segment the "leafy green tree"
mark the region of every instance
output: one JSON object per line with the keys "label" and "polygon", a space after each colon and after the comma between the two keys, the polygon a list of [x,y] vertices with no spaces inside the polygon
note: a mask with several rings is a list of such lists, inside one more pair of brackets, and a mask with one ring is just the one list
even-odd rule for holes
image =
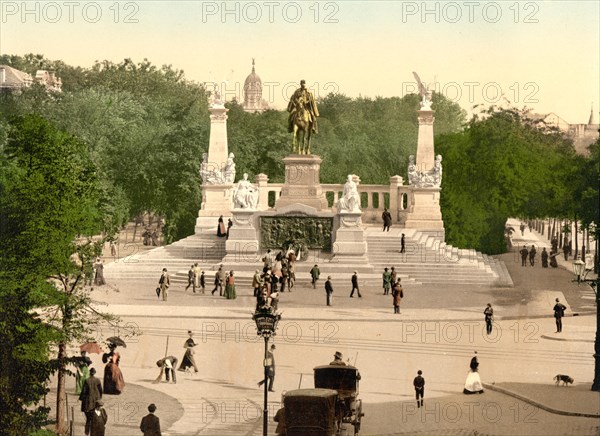
{"label": "leafy green tree", "polygon": [[572,216],[574,192],[564,181],[570,179],[574,169],[581,164],[569,141],[556,131],[544,128],[531,120],[527,113],[513,109],[501,110],[490,108],[481,116],[474,116],[464,131],[460,133],[437,137],[436,148],[444,157],[444,177],[442,183],[441,206],[447,232],[447,241],[454,245],[471,247],[493,254],[505,251],[504,228],[506,220],[512,216],[544,217],[549,216]]}
{"label": "leafy green tree", "polygon": [[[92,330],[99,322],[114,319],[92,309],[90,288],[85,286],[85,278],[91,270],[93,260],[100,253],[102,241],[78,239],[78,235],[92,235],[100,232],[99,197],[96,170],[85,144],[67,133],[59,130],[38,115],[29,115],[11,120],[2,153],[2,169],[0,211],[3,225],[0,229],[0,247],[2,254],[2,267],[0,271],[0,290],[2,301],[15,303],[2,307],[1,330],[3,344],[9,344],[8,348],[2,348],[2,369],[8,373],[3,374],[0,395],[10,411],[4,424],[9,434],[23,434],[40,425],[47,411],[41,408],[30,409],[46,391],[45,384],[51,371],[58,371],[57,418],[57,433],[64,433],[66,367],[72,360],[66,354],[68,344],[89,338]],[[48,354],[53,343],[57,345],[57,358],[50,360]]]}

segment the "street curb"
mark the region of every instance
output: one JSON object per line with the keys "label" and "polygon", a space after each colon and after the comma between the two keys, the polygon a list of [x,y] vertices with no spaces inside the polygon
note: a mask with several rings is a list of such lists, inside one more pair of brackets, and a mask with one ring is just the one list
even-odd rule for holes
{"label": "street curb", "polygon": [[594,414],[575,412],[571,412],[555,409],[544,405],[536,401],[506,389],[493,385],[486,383],[482,383],[483,387],[487,389],[501,393],[515,398],[530,404],[541,409],[551,413],[567,416],[583,417],[596,418],[600,418],[600,414]]}
{"label": "street curb", "polygon": [[544,335],[541,335],[540,338],[557,341],[576,342],[595,343],[595,341],[594,340],[580,339],[571,339],[557,338]]}

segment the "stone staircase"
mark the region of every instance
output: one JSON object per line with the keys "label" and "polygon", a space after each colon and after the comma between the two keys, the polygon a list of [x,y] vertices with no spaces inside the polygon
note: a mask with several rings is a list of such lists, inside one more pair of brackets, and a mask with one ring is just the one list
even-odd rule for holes
{"label": "stone staircase", "polygon": [[[300,287],[310,287],[310,270],[315,263],[319,265],[323,283],[329,274],[334,281],[348,281],[353,271],[358,271],[360,282],[379,283],[384,267],[395,267],[404,284],[456,284],[512,287],[512,281],[503,262],[474,250],[459,249],[443,243],[424,233],[411,229],[394,229],[385,233],[378,227],[366,227],[369,264],[338,264],[331,253],[311,252],[307,260],[296,264],[296,284]],[[225,239],[216,237],[216,231],[193,235],[169,245],[130,255],[105,266],[105,276],[109,282],[115,280],[157,280],[163,268],[168,268],[173,285],[183,285],[187,283],[187,274],[191,265],[197,262],[206,275],[206,291],[213,290],[214,276],[220,264],[224,263],[226,271],[234,270],[236,278],[236,285],[250,289],[253,274],[256,269],[262,270],[262,253],[247,258],[242,254],[233,262],[222,262],[225,255]],[[406,252],[400,253],[400,234],[405,232]]]}
{"label": "stone staircase", "polygon": [[163,268],[167,268],[173,278],[183,274],[187,282],[187,272],[192,264],[199,263],[200,267],[207,271],[212,271],[221,261],[225,255],[225,239],[216,237],[216,232],[193,235],[166,246],[159,247],[140,253],[134,253],[115,262],[106,265],[104,272],[107,279],[128,279],[135,280],[159,277]]}
{"label": "stone staircase", "polygon": [[[413,229],[395,229],[389,232],[382,232],[380,228],[369,227],[366,232],[369,261],[376,271],[380,271],[384,268],[394,266],[397,272],[401,277],[406,276],[419,283],[428,284],[463,284],[513,287],[513,283],[504,263],[494,258],[471,249],[458,249],[438,240],[431,236]],[[401,233],[405,233],[405,253],[400,253],[401,245],[400,241]]]}

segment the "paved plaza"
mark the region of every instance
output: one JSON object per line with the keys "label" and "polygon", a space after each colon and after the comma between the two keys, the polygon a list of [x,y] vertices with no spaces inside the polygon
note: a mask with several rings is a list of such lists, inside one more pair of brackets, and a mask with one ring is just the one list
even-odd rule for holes
{"label": "paved plaza", "polygon": [[[361,281],[362,298],[349,298],[351,278],[334,280],[333,306],[326,307],[322,280],[315,290],[299,279],[299,286],[283,294],[278,308],[283,312],[277,336],[275,392],[269,395],[270,434],[275,434],[274,414],[280,406],[283,391],[312,387],[312,367],[330,362],[338,350],[361,371],[360,393],[365,413],[361,434],[477,435],[554,434],[597,435],[600,427],[600,393],[590,391],[594,368],[593,345],[595,330],[595,309],[588,285],[577,286],[563,259],[561,268],[522,267],[516,252],[501,255],[514,282],[514,288],[487,288],[476,286],[447,286],[405,285],[400,315],[393,314],[391,296],[383,296],[379,280]],[[108,435],[139,435],[139,423],[149,403],[155,402],[165,435],[261,435],[263,391],[255,385],[263,377],[262,358],[264,348],[251,317],[255,303],[251,288],[239,288],[237,300],[227,300],[210,294],[211,285],[203,296],[184,291],[184,285],[174,284],[167,302],[158,301],[154,292],[155,280],[121,280],[95,290],[96,297],[108,304],[104,309],[121,316],[125,328],[137,333],[121,351],[121,365],[127,385],[121,396],[105,396],[109,414]],[[154,363],[167,353],[181,359],[188,329],[196,332],[198,374],[178,373],[177,383],[151,383],[160,372]],[[487,389],[483,395],[467,396],[461,392],[474,350],[478,352],[482,382]],[[416,410],[412,380],[420,368],[426,380],[425,407]],[[555,333],[552,305],[557,296],[568,306],[562,334]],[[548,245],[546,238],[527,229],[524,236],[514,235],[515,247],[525,244]],[[491,335],[486,335],[482,312],[488,301],[494,307],[495,321]],[[75,405],[75,434],[83,434],[83,420],[75,395],[69,395],[69,405]],[[573,387],[554,386],[553,376],[564,373],[576,379]],[[126,330],[104,329],[100,336],[126,335]],[[103,366],[98,355],[91,355],[97,369]],[[74,381],[68,382],[68,391],[73,393]],[[322,265],[322,274],[327,275],[327,264]]]}

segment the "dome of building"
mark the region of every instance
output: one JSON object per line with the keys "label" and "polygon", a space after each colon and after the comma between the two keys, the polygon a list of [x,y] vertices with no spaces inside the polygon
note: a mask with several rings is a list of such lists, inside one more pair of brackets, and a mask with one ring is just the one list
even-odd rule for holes
{"label": "dome of building", "polygon": [[262,94],[262,81],[258,75],[255,71],[255,62],[253,58],[252,63],[252,71],[245,80],[244,85],[244,98],[243,109],[250,111],[261,110]]}

